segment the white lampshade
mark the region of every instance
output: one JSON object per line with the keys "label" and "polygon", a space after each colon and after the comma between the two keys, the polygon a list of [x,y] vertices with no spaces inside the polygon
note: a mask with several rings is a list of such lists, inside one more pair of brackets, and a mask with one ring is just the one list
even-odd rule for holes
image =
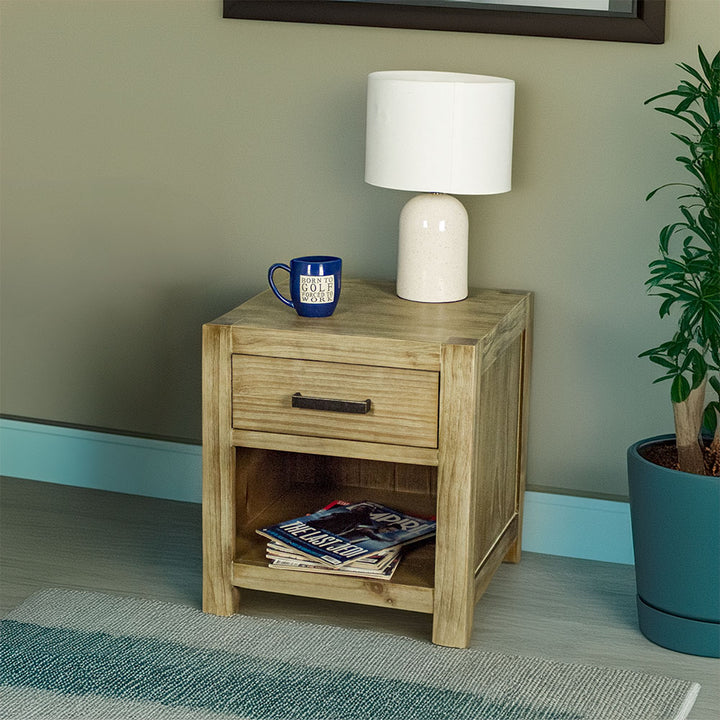
{"label": "white lampshade", "polygon": [[421,302],[454,302],[467,297],[468,219],[463,205],[448,194],[494,194],[509,191],[511,186],[514,101],[514,81],[504,78],[458,73],[419,71],[381,71],[368,75],[365,181],[370,184],[387,188],[437,194],[416,196],[409,201],[401,213],[398,254],[397,294],[406,299]]}
{"label": "white lampshade", "polygon": [[459,73],[416,71],[385,71],[371,73],[368,77],[366,154],[365,181],[373,185],[403,190],[460,194],[493,194],[510,191],[513,134],[514,82],[505,78]]}

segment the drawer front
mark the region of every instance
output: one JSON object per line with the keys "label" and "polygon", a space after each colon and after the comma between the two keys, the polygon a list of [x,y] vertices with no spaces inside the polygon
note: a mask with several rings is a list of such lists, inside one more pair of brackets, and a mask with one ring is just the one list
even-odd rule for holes
{"label": "drawer front", "polygon": [[305,360],[242,355],[232,357],[233,428],[306,436],[321,437],[431,448],[437,447],[439,373],[435,372]]}

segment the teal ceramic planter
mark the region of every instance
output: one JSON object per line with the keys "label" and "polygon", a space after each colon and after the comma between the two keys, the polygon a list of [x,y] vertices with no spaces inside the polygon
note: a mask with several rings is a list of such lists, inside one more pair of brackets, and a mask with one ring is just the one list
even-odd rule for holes
{"label": "teal ceramic planter", "polygon": [[676,651],[701,656],[720,657],[720,479],[696,475],[662,467],[645,460],[638,452],[639,447],[674,438],[668,435],[646,439],[628,448],[627,460],[637,588],[638,619],[641,631],[652,642]]}

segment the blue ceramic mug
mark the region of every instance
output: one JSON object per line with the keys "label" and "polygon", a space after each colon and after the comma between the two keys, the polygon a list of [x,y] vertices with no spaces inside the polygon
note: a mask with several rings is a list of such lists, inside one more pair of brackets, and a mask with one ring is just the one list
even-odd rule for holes
{"label": "blue ceramic mug", "polygon": [[[333,314],[340,296],[342,261],[339,257],[317,255],[294,258],[290,261],[290,265],[279,263],[272,264],[268,271],[268,282],[273,292],[283,303],[295,309],[298,315],[306,317],[326,317]],[[288,272],[290,276],[290,300],[283,296],[274,284],[273,275],[278,268]]]}

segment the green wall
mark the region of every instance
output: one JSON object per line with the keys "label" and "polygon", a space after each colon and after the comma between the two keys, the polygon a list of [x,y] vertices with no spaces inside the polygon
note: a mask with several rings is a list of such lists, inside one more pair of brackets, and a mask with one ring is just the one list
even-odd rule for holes
{"label": "green wall", "polygon": [[506,76],[517,83],[513,191],[501,196],[464,198],[471,222],[470,284],[527,289],[537,292],[529,470],[531,487],[555,487],[574,494],[625,495],[624,449],[637,438],[671,430],[671,415],[664,386],[652,386],[653,369],[636,354],[667,334],[642,286],[659,227],[675,217],[672,192],[645,204],[648,190],[676,177],[671,121],[643,106],[644,99],[677,83],[676,61],[694,61],[698,42],[710,53],[718,50],[720,3],[715,0],[669,0],[665,45],[222,20],[219,0],[0,0],[1,110],[2,413],[193,441],[200,437],[200,325],[263,289],[268,264],[318,250],[343,256],[347,275],[394,278],[398,213],[409,194],[367,186],[363,181],[366,74],[380,69],[431,69]]}

